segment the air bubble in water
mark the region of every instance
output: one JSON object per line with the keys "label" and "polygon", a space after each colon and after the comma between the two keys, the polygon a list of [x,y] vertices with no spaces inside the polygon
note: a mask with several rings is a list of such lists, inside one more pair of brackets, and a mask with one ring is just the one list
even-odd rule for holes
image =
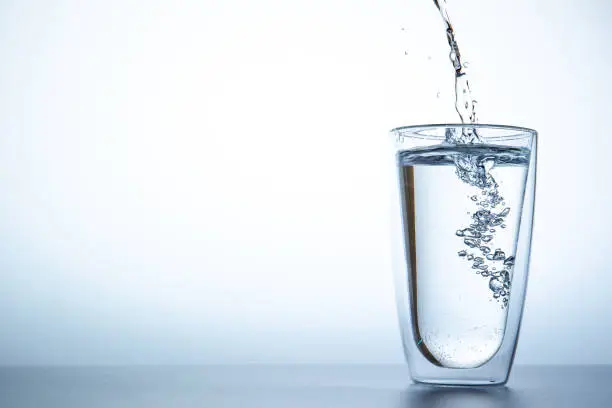
{"label": "air bubble in water", "polygon": [[509,284],[509,274],[506,270],[502,270],[500,273],[500,277],[503,282]]}
{"label": "air bubble in water", "polygon": [[467,252],[464,250],[462,250],[458,252],[458,256],[462,257],[466,256]]}
{"label": "air bubble in water", "polygon": [[486,173],[487,173],[494,167],[495,163],[495,159],[490,157],[482,160],[481,163],[482,167],[484,168]]}
{"label": "air bubble in water", "polygon": [[479,243],[478,240],[470,238],[466,238],[465,240],[464,238],[464,242],[468,247],[473,248],[477,246],[478,246]]}
{"label": "air bubble in water", "polygon": [[486,223],[490,221],[491,215],[490,211],[486,210],[480,210],[476,212],[475,212],[473,216],[473,220],[474,219],[481,223]]}
{"label": "air bubble in water", "polygon": [[497,248],[492,256],[492,260],[504,260],[505,258],[505,253],[499,248]]}
{"label": "air bubble in water", "polygon": [[[492,226],[498,226],[503,225],[503,218],[496,218],[491,221],[490,221],[489,225]],[[501,227],[504,228],[504,226]]]}
{"label": "air bubble in water", "polygon": [[475,229],[481,232],[486,232],[487,230],[487,229],[486,225],[480,225],[475,228]]}
{"label": "air bubble in water", "polygon": [[463,231],[465,236],[469,238],[480,238],[482,234],[478,231],[474,229],[466,229]]}
{"label": "air bubble in water", "polygon": [[504,286],[503,284],[498,278],[492,277],[489,282],[489,287],[492,291],[497,293],[498,292],[502,290]]}
{"label": "air bubble in water", "polygon": [[504,262],[504,265],[510,266],[514,265],[515,258],[514,256],[510,256],[506,258]]}

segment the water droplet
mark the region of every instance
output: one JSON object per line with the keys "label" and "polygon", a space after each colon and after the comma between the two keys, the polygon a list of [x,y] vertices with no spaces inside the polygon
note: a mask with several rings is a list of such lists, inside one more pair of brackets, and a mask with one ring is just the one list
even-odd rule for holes
{"label": "water droplet", "polygon": [[458,256],[462,257],[466,256],[467,252],[464,250],[462,250],[458,252]]}
{"label": "water droplet", "polygon": [[500,295],[498,294],[500,293],[494,293],[493,297],[497,299],[497,297],[498,299]]}
{"label": "water droplet", "polygon": [[462,237],[464,236],[464,230],[457,230],[456,233],[457,236]]}

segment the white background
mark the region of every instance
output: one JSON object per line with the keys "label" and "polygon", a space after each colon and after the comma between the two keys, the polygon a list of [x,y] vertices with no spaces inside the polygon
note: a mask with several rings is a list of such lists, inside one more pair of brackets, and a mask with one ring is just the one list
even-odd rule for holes
{"label": "white background", "polygon": [[[452,75],[443,25],[431,0],[183,1],[4,0],[0,6],[0,364],[116,364],[286,362],[402,362],[393,296],[387,204],[392,181],[387,173],[389,128],[407,124],[455,122]],[[611,190],[609,154],[612,148],[609,132],[611,82],[609,75],[612,7],[606,1],[448,0],[464,59],[468,61],[481,122],[529,126],[540,131],[539,181],[530,286],[517,360],[521,363],[612,363],[610,278]]]}

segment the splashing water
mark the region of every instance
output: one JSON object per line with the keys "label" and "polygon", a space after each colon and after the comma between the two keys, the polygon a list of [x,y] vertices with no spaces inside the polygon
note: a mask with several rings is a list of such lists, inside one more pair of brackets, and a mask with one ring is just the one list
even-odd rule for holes
{"label": "splashing water", "polygon": [[[459,251],[458,256],[472,263],[472,267],[478,274],[489,279],[489,288],[493,293],[493,298],[502,302],[502,308],[507,305],[510,293],[510,276],[515,256],[506,256],[506,252],[499,248],[492,251],[489,245],[495,239],[495,227],[505,228],[504,220],[511,210],[507,207],[503,208],[504,200],[498,189],[498,185],[491,173],[497,159],[465,154],[454,158],[457,177],[464,182],[480,189],[482,197],[474,196],[469,198],[476,203],[477,208],[472,217],[472,225],[457,230],[456,234],[467,248]],[[473,99],[466,70],[447,8],[447,0],[433,0],[442,17],[450,50],[449,57],[454,70],[455,82],[455,108],[463,124],[476,124],[478,121],[476,113],[476,100]],[[446,142],[455,145],[484,144],[475,127],[467,127],[448,128],[445,137]],[[478,250],[483,257],[478,256]]]}

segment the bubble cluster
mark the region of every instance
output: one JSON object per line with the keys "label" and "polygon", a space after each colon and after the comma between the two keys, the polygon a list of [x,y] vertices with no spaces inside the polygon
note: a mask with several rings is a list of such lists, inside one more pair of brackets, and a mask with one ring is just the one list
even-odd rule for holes
{"label": "bubble cluster", "polygon": [[510,271],[514,264],[515,256],[507,256],[505,251],[501,248],[492,249],[491,244],[495,242],[496,228],[506,228],[505,220],[512,210],[505,206],[505,202],[499,192],[498,185],[490,172],[496,163],[493,158],[471,155],[463,155],[455,159],[457,176],[464,182],[478,188],[481,192],[481,198],[474,194],[468,198],[477,204],[477,210],[471,214],[471,223],[467,227],[458,229],[455,234],[462,239],[464,244],[468,249],[459,250],[458,255],[471,263],[471,268],[475,270],[476,274],[488,279],[488,285],[494,299],[502,303],[502,308],[507,307],[510,293]]}

